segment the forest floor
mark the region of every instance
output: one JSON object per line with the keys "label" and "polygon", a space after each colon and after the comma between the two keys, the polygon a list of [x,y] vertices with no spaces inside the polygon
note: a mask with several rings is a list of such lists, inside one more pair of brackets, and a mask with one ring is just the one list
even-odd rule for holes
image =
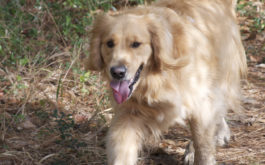
{"label": "forest floor", "polygon": [[[0,72],[0,165],[32,165],[39,165],[43,164],[52,165],[84,164],[95,165],[106,164],[105,137],[113,113],[109,103],[109,94],[106,83],[101,80],[100,73],[83,71],[81,63],[83,54],[86,44],[81,45],[67,46],[68,41],[60,38],[68,32],[59,34],[60,41],[48,40],[54,45],[47,45],[52,51],[48,56],[41,56],[39,51],[35,57],[20,58],[17,62],[12,55],[7,56],[1,55]],[[241,0],[238,5],[238,16],[243,42],[246,50],[248,62],[248,79],[242,82],[244,111],[239,115],[229,111],[227,120],[232,134],[230,142],[227,146],[217,148],[216,157],[219,165],[265,165],[265,32],[264,28],[265,24],[264,0]],[[187,129],[175,126],[165,133],[164,137],[154,151],[144,151],[139,159],[139,165],[165,165],[182,164],[184,152],[191,136]],[[51,26],[56,18],[48,9],[41,14],[31,8],[26,8],[22,11],[41,16],[47,25],[37,27],[44,31],[46,26]],[[31,43],[27,36],[32,34],[26,25],[21,33],[26,36],[25,43]],[[0,36],[0,44],[7,41],[9,36]],[[55,42],[59,42],[63,45],[58,52]],[[38,41],[44,42],[47,38],[39,37]],[[0,45],[0,53],[5,51],[4,47]],[[35,40],[32,47],[41,48],[40,44],[34,46]],[[55,32],[59,28],[54,26]],[[14,48],[10,48],[9,53]]]}

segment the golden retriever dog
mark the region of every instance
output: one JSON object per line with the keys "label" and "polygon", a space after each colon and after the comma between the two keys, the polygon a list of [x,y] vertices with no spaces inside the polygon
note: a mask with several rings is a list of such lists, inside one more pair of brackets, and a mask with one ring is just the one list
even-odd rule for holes
{"label": "golden retriever dog", "polygon": [[90,55],[85,65],[88,69],[101,71],[108,82],[113,93],[112,102],[115,112],[107,137],[107,156],[109,165],[136,165],[138,154],[145,142],[151,137],[160,138],[162,133],[174,124],[188,124],[192,133],[192,141],[186,154],[185,164],[208,165],[215,165],[215,145],[223,145],[229,140],[230,132],[224,117],[228,109],[236,110],[240,109],[240,78],[245,75],[247,70],[245,53],[241,42],[239,30],[236,21],[234,8],[236,3],[234,0],[161,0],[149,6],[141,6],[121,11],[116,14],[101,14],[96,18],[91,32]]}

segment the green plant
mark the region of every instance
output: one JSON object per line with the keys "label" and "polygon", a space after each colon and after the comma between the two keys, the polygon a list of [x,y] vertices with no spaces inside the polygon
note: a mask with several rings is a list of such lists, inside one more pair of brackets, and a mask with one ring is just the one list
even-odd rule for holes
{"label": "green plant", "polygon": [[15,122],[18,123],[19,123],[25,120],[25,115],[21,114],[17,114],[13,116]]}
{"label": "green plant", "polygon": [[[251,1],[240,0],[238,3],[237,8],[237,10],[240,15],[241,16],[251,18],[249,19],[253,20],[253,23],[251,23],[250,28],[251,31],[262,32],[264,30],[265,26],[265,12],[263,11],[259,11],[263,9],[258,9],[259,3],[255,3]],[[261,0],[260,4],[264,4],[264,0]]]}
{"label": "green plant", "polygon": [[75,149],[76,148],[83,147],[87,145],[85,142],[78,140],[72,136],[72,132],[76,124],[75,124],[71,114],[66,115],[64,112],[60,112],[59,114],[58,110],[54,110],[53,113],[53,117],[55,117],[55,121],[57,124],[56,130],[58,130],[60,134],[60,140],[57,141],[57,143],[68,147],[71,148]]}

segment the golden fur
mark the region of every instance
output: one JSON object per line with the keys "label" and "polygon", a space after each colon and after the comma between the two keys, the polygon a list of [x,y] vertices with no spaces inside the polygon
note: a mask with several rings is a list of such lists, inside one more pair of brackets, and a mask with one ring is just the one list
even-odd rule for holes
{"label": "golden fur", "polygon": [[[113,78],[110,73],[110,67],[117,65],[124,65],[127,69],[126,78],[132,79],[140,65],[144,66],[139,79],[134,86],[131,97],[121,104],[116,104],[113,100],[113,106],[115,110],[115,116],[111,124],[107,138],[107,147],[108,165],[134,165],[137,161],[137,155],[141,148],[143,142],[152,135],[158,139],[163,131],[177,122],[181,124],[189,123],[192,133],[192,137],[195,153],[188,153],[184,161],[188,164],[207,165],[215,164],[214,154],[215,150],[215,143],[222,145],[229,139],[229,130],[224,119],[227,109],[240,110],[240,77],[246,75],[247,68],[245,55],[235,17],[235,0],[162,0],[149,6],[139,7],[122,11],[115,15],[101,14],[96,19],[91,34],[90,55],[86,65],[88,69],[101,71],[110,82]],[[131,44],[136,41],[141,42],[140,47],[132,48]],[[111,40],[115,43],[111,49],[106,43]]]}

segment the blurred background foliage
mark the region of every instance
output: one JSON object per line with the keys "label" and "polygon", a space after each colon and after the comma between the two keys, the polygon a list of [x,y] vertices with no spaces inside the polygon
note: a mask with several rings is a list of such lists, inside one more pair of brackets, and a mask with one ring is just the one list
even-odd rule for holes
{"label": "blurred background foliage", "polygon": [[[108,11],[110,10],[115,11],[122,6],[144,4],[145,0],[120,0],[122,1],[114,0],[0,0],[0,55],[2,64],[11,66],[22,65],[26,65],[30,62],[41,63],[44,58],[42,56],[48,56],[56,52],[71,48],[86,42],[87,31],[93,20],[93,16],[100,11]],[[32,62],[28,58],[28,56],[33,56],[35,57]]]}
{"label": "blurred background foliage", "polygon": [[[48,56],[56,52],[68,50],[87,42],[87,33],[95,15],[100,11],[115,11],[123,7],[149,3],[153,0],[0,0],[0,56],[2,64],[15,66],[18,65],[26,65],[30,62],[39,63],[43,62],[44,56]],[[258,12],[259,5],[252,1],[239,0],[239,3],[237,7],[238,13],[242,16],[251,17],[253,21],[251,27],[250,31],[260,32],[264,31],[265,24],[264,21],[264,12]],[[254,10],[249,10],[250,6]],[[264,1],[260,2],[264,5]],[[31,55],[31,59],[27,57]]]}

